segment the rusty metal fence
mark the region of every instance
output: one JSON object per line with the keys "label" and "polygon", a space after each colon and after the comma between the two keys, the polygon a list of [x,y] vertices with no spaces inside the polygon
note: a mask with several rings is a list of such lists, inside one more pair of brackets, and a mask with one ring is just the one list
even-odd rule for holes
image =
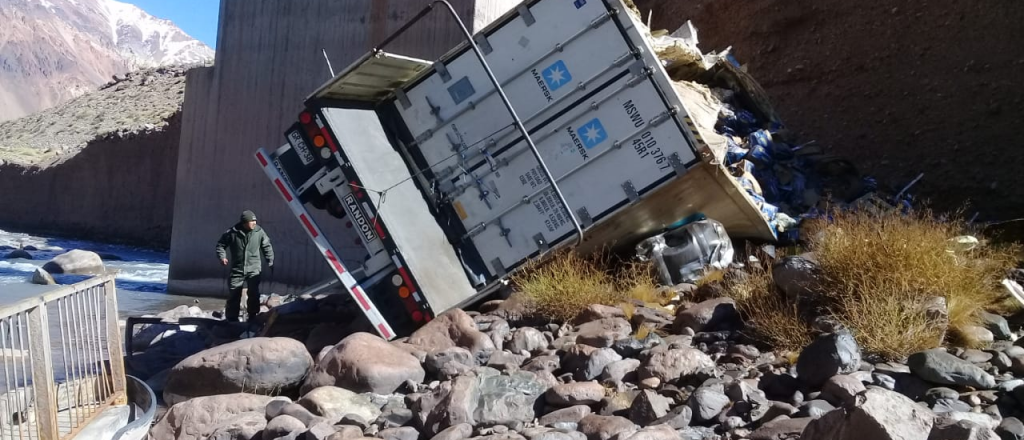
{"label": "rusty metal fence", "polygon": [[55,440],[72,438],[101,412],[111,406],[126,404],[126,382],[118,318],[114,274],[108,274],[65,287],[37,297],[0,307],[0,384],[0,440]]}

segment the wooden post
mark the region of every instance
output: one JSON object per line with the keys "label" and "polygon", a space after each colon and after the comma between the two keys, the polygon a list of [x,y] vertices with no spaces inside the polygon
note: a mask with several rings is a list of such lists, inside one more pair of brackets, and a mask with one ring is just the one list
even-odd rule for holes
{"label": "wooden post", "polygon": [[104,296],[106,312],[106,325],[107,347],[111,372],[111,378],[114,394],[113,405],[122,405],[127,404],[125,367],[124,366],[124,354],[120,336],[119,319],[115,283],[112,275],[104,285]]}
{"label": "wooden post", "polygon": [[32,386],[35,397],[35,414],[38,433],[41,440],[59,440],[57,413],[57,405],[51,351],[51,343],[49,334],[46,303],[40,300],[39,305],[27,311],[28,319],[28,331],[31,350],[32,370]]}

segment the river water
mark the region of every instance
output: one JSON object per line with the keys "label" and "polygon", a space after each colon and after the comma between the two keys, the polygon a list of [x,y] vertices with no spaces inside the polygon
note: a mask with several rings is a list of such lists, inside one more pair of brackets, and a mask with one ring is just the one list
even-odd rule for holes
{"label": "river water", "polygon": [[[104,263],[107,268],[119,271],[116,280],[119,311],[122,319],[128,316],[139,316],[158,313],[182,305],[192,305],[198,300],[198,305],[205,310],[217,309],[223,306],[223,300],[206,298],[196,298],[166,294],[169,254],[166,252],[80,240],[51,238],[0,230],[0,305],[8,305],[43,293],[53,288],[35,285],[30,282],[33,272],[55,256],[73,249],[93,251],[104,257]],[[29,251],[33,259],[4,259],[12,251],[4,247],[20,248],[37,248]],[[59,284],[71,284],[86,279],[86,276],[68,275],[53,275]]]}

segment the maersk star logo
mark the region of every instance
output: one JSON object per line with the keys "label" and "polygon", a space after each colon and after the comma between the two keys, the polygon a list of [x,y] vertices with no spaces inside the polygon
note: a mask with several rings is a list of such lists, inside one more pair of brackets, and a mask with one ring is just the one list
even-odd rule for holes
{"label": "maersk star logo", "polygon": [[607,134],[599,119],[595,118],[582,126],[577,130],[585,147],[588,149],[592,148],[607,139]]}
{"label": "maersk star logo", "polygon": [[551,91],[555,91],[565,84],[571,81],[572,77],[562,60],[559,60],[550,66],[542,72],[542,75],[546,84]]}

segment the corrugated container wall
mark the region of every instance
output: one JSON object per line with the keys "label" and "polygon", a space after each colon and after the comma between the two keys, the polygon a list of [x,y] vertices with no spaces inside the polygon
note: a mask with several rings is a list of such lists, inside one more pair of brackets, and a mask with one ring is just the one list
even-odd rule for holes
{"label": "corrugated container wall", "polygon": [[[172,234],[169,292],[198,295],[227,295],[226,270],[215,258],[214,247],[221,234],[236,222],[244,209],[254,210],[271,238],[277,255],[274,272],[265,277],[264,292],[293,293],[330,276],[322,259],[252,159],[253,150],[260,147],[274,148],[284,142],[283,132],[295,119],[306,96],[330,77],[320,48],[325,48],[336,71],[344,68],[410,19],[428,3],[424,0],[222,0],[215,66],[194,70],[189,74],[184,105]],[[462,40],[461,32],[446,13],[436,10],[387,48],[390,52],[433,60]],[[518,3],[510,0],[452,0],[453,5],[472,32],[476,32]],[[338,224],[334,218],[317,218],[326,229]]]}

